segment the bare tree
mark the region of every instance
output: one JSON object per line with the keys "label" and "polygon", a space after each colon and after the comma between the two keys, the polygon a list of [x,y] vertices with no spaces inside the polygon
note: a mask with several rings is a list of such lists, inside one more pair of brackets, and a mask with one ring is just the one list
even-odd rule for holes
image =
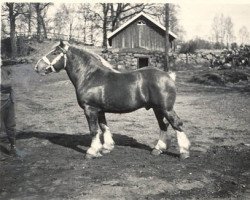
{"label": "bare tree", "polygon": [[63,29],[65,26],[63,15],[63,12],[61,10],[57,10],[57,12],[56,12],[53,20],[54,24],[54,34],[57,35],[61,34]]}
{"label": "bare tree", "polygon": [[220,30],[219,28],[220,32],[220,43],[223,44],[224,44],[225,36],[225,31],[226,33],[225,26],[225,19],[223,14],[221,14],[219,20],[219,24]]}
{"label": "bare tree", "polygon": [[117,27],[118,29],[119,24],[121,21],[125,21],[130,18],[134,16],[136,14],[144,10],[144,9],[147,4],[140,4],[120,3],[115,3],[117,4],[111,3],[101,3],[102,13],[103,14],[96,13],[96,14],[103,23],[102,22],[103,38],[103,45],[104,49],[107,49],[107,32],[110,31],[114,31]]}
{"label": "bare tree", "polygon": [[31,35],[31,34],[32,28],[31,30],[32,22],[32,18],[33,12],[32,5],[30,2],[28,5],[28,12],[26,16],[26,17],[28,21],[28,34]]}
{"label": "bare tree", "polygon": [[96,34],[101,27],[100,24],[99,17],[96,13],[92,13],[91,18],[90,33],[90,41],[92,45],[96,40]]}
{"label": "bare tree", "polygon": [[241,44],[244,44],[248,42],[249,38],[249,32],[247,28],[245,27],[247,26],[242,26],[239,31],[239,37]]}
{"label": "bare tree", "polygon": [[219,41],[220,35],[220,26],[218,22],[219,22],[219,16],[217,15],[213,18],[212,29],[212,34],[214,38],[216,43],[220,42]]}
{"label": "bare tree", "polygon": [[[180,8],[178,5],[174,4],[170,3],[172,4],[169,4],[169,29],[173,32],[179,35],[183,33],[184,33],[183,27],[181,25],[180,27],[179,21],[177,17]],[[150,4],[146,5],[144,10],[143,11],[149,15],[150,15],[158,21],[161,23],[159,24],[165,25],[165,9],[164,4]]]}
{"label": "bare tree", "polygon": [[224,17],[224,15],[222,14],[218,15],[216,15],[213,20],[212,27],[212,34],[214,38],[214,41],[217,43],[223,44],[227,43],[228,44],[233,37],[233,24],[231,18],[232,17]]}
{"label": "bare tree", "polygon": [[17,17],[16,22],[16,28],[17,32],[26,34],[28,31],[28,35],[30,35],[31,31],[32,21],[32,9],[30,9],[31,5],[31,3],[26,3],[22,5],[22,13]]}
{"label": "bare tree", "polygon": [[25,11],[21,17],[22,18],[18,21],[20,21],[20,25],[19,25],[21,28],[25,26],[26,29],[25,32],[27,31],[29,36],[30,34],[31,36],[33,22],[34,16],[33,18],[34,14],[34,6],[33,8],[32,3],[26,3],[24,7]]}
{"label": "bare tree", "polygon": [[54,30],[57,30],[57,34],[61,34],[63,33],[69,36],[69,38],[70,40],[73,36],[76,29],[77,31],[76,22],[78,21],[77,10],[77,6],[74,4],[62,4],[58,10],[57,11],[54,18]]}
{"label": "bare tree", "polygon": [[[182,43],[183,40],[184,42],[185,35],[186,33],[183,27],[179,23],[178,17],[178,13],[180,10],[180,6],[175,4],[170,3],[169,6],[169,30],[178,35],[178,37],[173,44],[173,48],[175,51],[176,46],[178,43]],[[165,9],[164,4],[148,4],[143,11],[144,12],[149,15],[157,21],[164,26],[165,26]]]}
{"label": "bare tree", "polygon": [[19,15],[23,14],[23,10],[24,4],[20,3],[5,3],[6,8],[5,6],[4,10],[8,12],[8,16],[10,27],[10,32],[11,50],[11,56],[14,57],[17,55],[16,37],[16,20]]}
{"label": "bare tree", "polygon": [[119,3],[115,4],[113,3],[111,4],[110,5],[110,9],[111,13],[110,17],[111,25],[111,31],[113,31],[117,28],[118,28],[120,22],[126,20],[143,11],[147,5],[148,4],[137,4],[123,3]]}
{"label": "bare tree", "polygon": [[[53,4],[51,3],[33,3],[36,13],[37,23],[37,38],[38,42],[42,42],[44,37],[47,38],[47,32],[44,20],[44,18],[46,14],[43,12],[46,12],[46,9],[51,5]],[[42,36],[42,29],[44,34]]]}
{"label": "bare tree", "polygon": [[108,14],[110,7],[110,3],[101,3],[103,14],[102,21],[103,19],[103,42],[102,46],[103,46],[105,52],[107,49],[107,35],[108,19]]}
{"label": "bare tree", "polygon": [[86,43],[87,43],[88,29],[90,29],[90,32],[91,42],[93,42],[93,38],[94,24],[96,14],[91,10],[91,5],[89,4],[80,4],[80,5],[77,12],[80,14],[79,17],[80,19],[83,23],[82,28],[83,26],[83,42]]}
{"label": "bare tree", "polygon": [[42,21],[41,23],[42,19],[40,5],[40,3],[34,3],[34,7],[36,12],[37,18],[37,38],[38,42],[42,42],[43,40],[41,31],[42,27],[41,29],[42,25]]}
{"label": "bare tree", "polygon": [[226,38],[227,48],[229,48],[229,42],[230,44],[233,38],[233,24],[231,18],[232,17],[228,17],[226,18],[225,19],[225,32]]}

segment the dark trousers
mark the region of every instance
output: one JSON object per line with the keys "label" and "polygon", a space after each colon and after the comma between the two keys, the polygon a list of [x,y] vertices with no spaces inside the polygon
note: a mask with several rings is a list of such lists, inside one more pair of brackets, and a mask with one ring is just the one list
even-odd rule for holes
{"label": "dark trousers", "polygon": [[1,126],[0,128],[1,132],[5,132],[6,133],[8,138],[11,145],[12,146],[16,145],[15,144],[15,139],[16,133],[15,128],[16,124],[15,119],[15,112],[14,103],[10,98],[6,100],[1,100],[1,110],[0,114],[1,120]]}

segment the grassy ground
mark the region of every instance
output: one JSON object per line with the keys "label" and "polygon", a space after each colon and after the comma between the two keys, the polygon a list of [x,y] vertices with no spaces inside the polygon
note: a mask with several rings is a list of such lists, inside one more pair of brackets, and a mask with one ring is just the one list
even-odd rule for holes
{"label": "grassy ground", "polygon": [[[250,149],[249,124],[250,94],[247,88],[198,85],[188,81],[193,75],[194,71],[186,71],[178,72],[177,77],[178,94],[175,109],[184,122],[184,128],[192,143],[191,156],[188,160],[180,161],[178,157],[178,149],[175,134],[170,127],[169,134],[172,139],[172,143],[168,152],[157,157],[150,154],[151,148],[155,145],[158,138],[158,127],[152,111],[143,109],[127,114],[108,114],[107,119],[116,143],[115,149],[109,154],[98,159],[90,160],[84,159],[85,152],[90,144],[89,130],[82,110],[77,104],[73,86],[69,81],[65,72],[51,75],[44,77],[37,75],[33,70],[33,64],[13,66],[13,77],[16,94],[16,111],[18,135],[17,145],[22,153],[22,158],[13,158],[5,155],[4,144],[1,148],[0,183],[0,199],[122,199],[250,199],[249,179],[250,175]],[[33,57],[34,61],[39,57]]]}

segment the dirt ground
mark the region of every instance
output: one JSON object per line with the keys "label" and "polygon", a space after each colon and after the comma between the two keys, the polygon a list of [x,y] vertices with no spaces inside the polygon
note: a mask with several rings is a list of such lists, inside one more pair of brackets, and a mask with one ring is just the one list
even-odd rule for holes
{"label": "dirt ground", "polygon": [[169,135],[172,139],[171,147],[167,152],[159,156],[154,156],[149,153],[156,143],[159,131],[156,120],[152,111],[143,109],[127,114],[108,114],[107,119],[116,143],[115,149],[109,154],[97,159],[89,160],[84,158],[86,150],[90,144],[89,130],[82,110],[77,104],[74,89],[64,72],[43,77],[35,73],[31,64],[12,66],[14,86],[16,93],[16,111],[18,135],[17,145],[21,153],[22,158],[13,158],[6,154],[5,144],[1,144],[0,159],[0,199],[30,200],[39,199],[76,199],[82,200],[129,199],[148,199],[152,200],[169,199],[250,199],[250,112],[249,89],[229,87],[205,86],[186,82],[191,75],[193,71],[177,72],[177,78],[178,94],[175,106],[176,111],[183,120],[185,130],[192,143],[191,158],[180,162],[178,155],[178,148],[174,131],[169,127]]}

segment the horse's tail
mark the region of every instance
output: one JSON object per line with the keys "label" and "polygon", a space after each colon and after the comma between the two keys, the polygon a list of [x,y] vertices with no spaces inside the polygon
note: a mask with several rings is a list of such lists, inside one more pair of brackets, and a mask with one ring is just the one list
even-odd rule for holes
{"label": "horse's tail", "polygon": [[172,72],[168,72],[169,75],[172,80],[175,81],[176,79],[176,73]]}

